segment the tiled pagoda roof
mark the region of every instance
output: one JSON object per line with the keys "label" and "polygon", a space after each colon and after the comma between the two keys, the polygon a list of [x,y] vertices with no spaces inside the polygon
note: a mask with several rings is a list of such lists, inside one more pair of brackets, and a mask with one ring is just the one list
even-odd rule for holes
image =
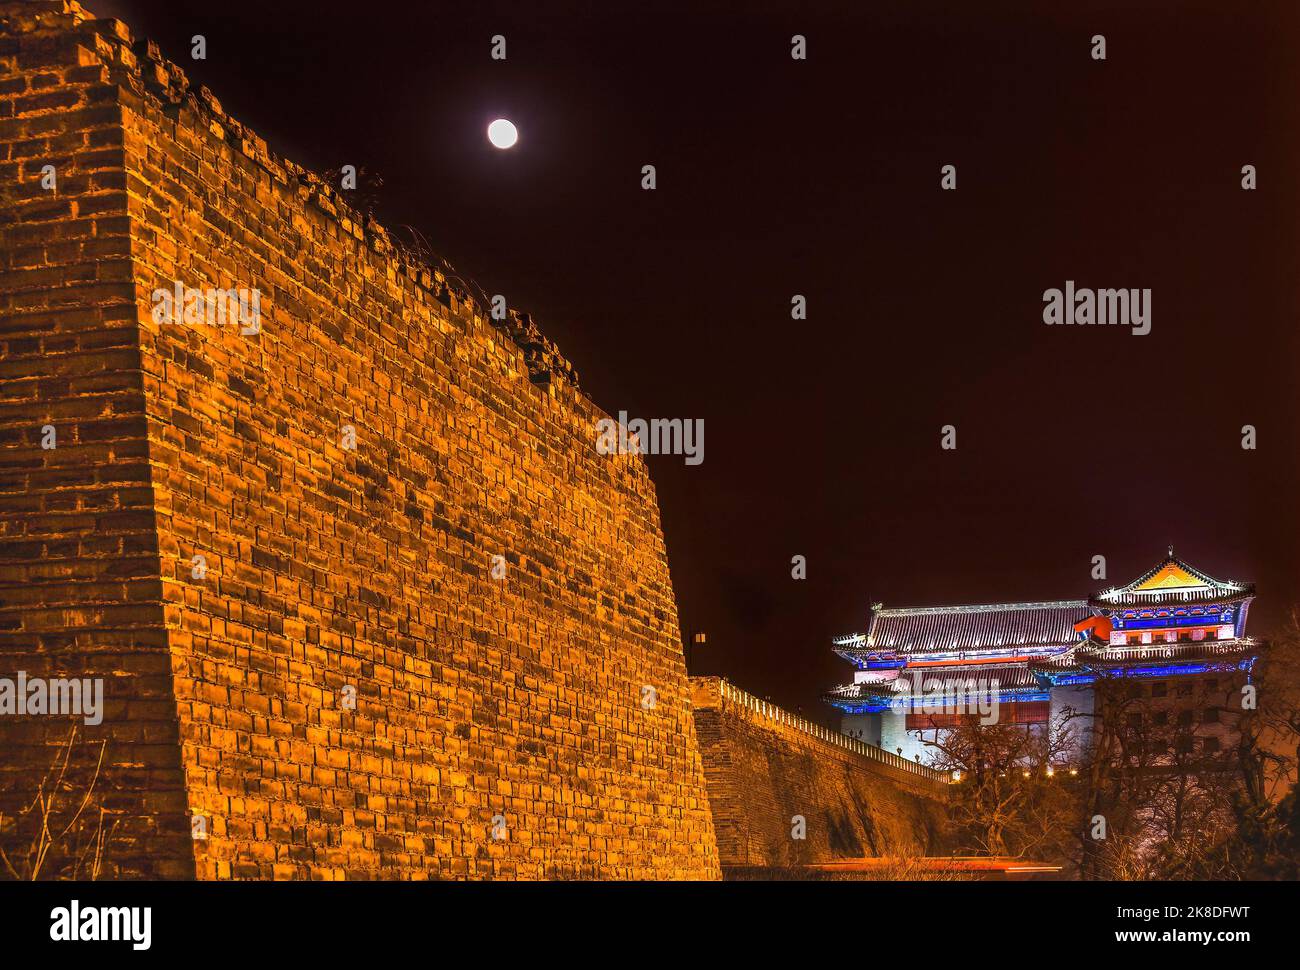
{"label": "tiled pagoda roof", "polygon": [[1162,561],[1128,584],[1096,594],[1090,602],[1094,607],[1109,608],[1119,606],[1148,605],[1213,601],[1228,602],[1252,598],[1255,592],[1252,584],[1217,580],[1173,555],[1172,548],[1169,555]]}
{"label": "tiled pagoda roof", "polygon": [[863,638],[842,638],[839,645],[863,652],[884,651],[900,653],[983,650],[1019,647],[1063,647],[1077,642],[1074,623],[1091,612],[1086,600],[1059,601],[901,609],[877,609],[873,611],[868,631]]}
{"label": "tiled pagoda roof", "polygon": [[949,692],[973,679],[980,688],[987,688],[992,680],[997,679],[997,690],[1038,689],[1039,682],[1031,670],[1022,663],[1000,665],[950,665],[931,667],[907,668],[899,672],[898,679],[858,683],[836,688],[823,696],[826,701],[868,700],[875,697],[919,695],[928,690],[942,689]]}

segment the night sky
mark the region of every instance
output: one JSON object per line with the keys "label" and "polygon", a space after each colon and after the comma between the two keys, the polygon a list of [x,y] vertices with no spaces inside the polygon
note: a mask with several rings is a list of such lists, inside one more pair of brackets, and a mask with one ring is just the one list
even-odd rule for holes
{"label": "night sky", "polygon": [[[744,3],[371,3],[85,0],[95,14],[125,19],[283,155],[319,171],[355,163],[383,176],[378,218],[400,237],[410,225],[460,271],[533,316],[579,370],[585,390],[609,413],[705,420],[705,462],[651,457],[684,633],[708,631],[692,666],[830,723],[818,694],[851,675],[829,649],[832,635],[863,629],[872,600],[898,606],[1072,598],[1137,576],[1167,548],[1216,577],[1258,583],[1251,632],[1267,634],[1298,603],[1297,225],[1300,166],[1296,3],[1033,3]],[[1043,290],[1079,286],[1152,288],[1152,331],[1043,325]],[[483,135],[496,116],[518,124],[520,145],[498,153]],[[958,191],[940,191],[942,165],[957,165]],[[808,61],[790,59],[790,36],[807,35]],[[809,320],[790,320],[792,295],[807,296]],[[206,35],[208,60],[190,60],[191,35]],[[1094,554],[1108,557],[1107,583],[1089,578]],[[507,36],[507,61],[489,58],[492,34]],[[957,426],[957,451],[939,449],[943,424]],[[1257,166],[1259,190],[1242,191],[1242,165]],[[1241,449],[1241,425],[1258,428],[1258,450]],[[657,166],[658,189],[640,189],[643,164]],[[791,579],[791,556],[807,556],[808,579]],[[1089,56],[1095,33],[1106,36],[1107,60]]]}

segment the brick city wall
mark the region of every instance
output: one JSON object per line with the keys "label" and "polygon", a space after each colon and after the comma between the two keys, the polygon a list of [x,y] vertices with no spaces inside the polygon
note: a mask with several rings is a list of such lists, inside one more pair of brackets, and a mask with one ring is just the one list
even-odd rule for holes
{"label": "brick city wall", "polygon": [[[895,756],[807,722],[738,689],[717,677],[692,677],[691,682],[696,730],[700,745],[722,866],[789,867],[857,857],[944,855],[944,802],[947,776],[903,762]],[[792,838],[793,817],[804,816],[805,839]]]}
{"label": "brick city wall", "polygon": [[[0,3],[0,162],[12,197],[3,209],[3,463],[9,475],[0,496],[0,633],[5,667],[103,672],[115,704],[89,738],[107,740],[108,783],[129,838],[109,840],[107,872],[211,878],[716,878],[719,870],[654,488],[640,457],[597,454],[594,423],[605,416],[576,386],[576,374],[523,315],[495,324],[440,273],[408,258],[319,179],[281,158],[119,22],[94,20],[73,2]],[[154,311],[176,285],[259,291],[260,333],[235,324],[171,323]],[[51,754],[53,727],[33,718],[4,723],[3,798],[14,805]],[[41,190],[38,170],[49,161],[59,170],[58,192]],[[58,449],[40,449],[40,427],[59,426]],[[194,815],[207,838],[188,838]]]}
{"label": "brick city wall", "polygon": [[[98,38],[89,31],[38,29],[33,15],[50,13],[48,4],[0,5],[0,678],[79,676],[104,679],[103,724],[87,727],[81,718],[0,715],[0,876],[93,875],[93,856],[83,854],[100,831],[97,808],[111,818],[112,850],[99,874],[181,878],[194,873],[177,711],[163,610],[134,275],[121,109]],[[92,789],[96,800],[38,868],[40,809],[32,804],[38,791],[54,794],[52,828],[60,831],[74,820],[80,797]],[[53,189],[41,185],[46,165],[53,166]],[[68,16],[48,26],[72,25]]]}

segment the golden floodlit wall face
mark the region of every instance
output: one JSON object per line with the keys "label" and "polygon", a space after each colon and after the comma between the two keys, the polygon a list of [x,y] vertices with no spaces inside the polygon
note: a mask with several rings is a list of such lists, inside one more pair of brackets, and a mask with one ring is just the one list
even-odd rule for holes
{"label": "golden floodlit wall face", "polygon": [[[103,391],[131,411],[135,469],[149,471],[133,492],[152,547],[152,654],[171,663],[155,673],[174,699],[160,716],[177,738],[185,806],[170,805],[198,878],[716,878],[719,870],[654,488],[639,457],[599,455],[594,445],[601,412],[578,388],[571,368],[525,317],[494,323],[441,276],[406,258],[376,224],[362,224],[333,188],[277,156],[146,43],[132,44],[125,28],[58,1],[43,24],[7,28],[22,41],[76,36],[115,85],[116,205],[116,326],[133,358]],[[16,410],[41,424],[27,400]]]}
{"label": "golden floodlit wall face", "polygon": [[[0,712],[0,878],[192,878],[195,870],[167,633],[164,624],[128,202],[121,105],[100,38],[60,4],[0,3],[0,673],[10,693]],[[71,678],[100,684],[103,703],[94,716],[58,716],[15,709],[13,688],[21,683]]]}

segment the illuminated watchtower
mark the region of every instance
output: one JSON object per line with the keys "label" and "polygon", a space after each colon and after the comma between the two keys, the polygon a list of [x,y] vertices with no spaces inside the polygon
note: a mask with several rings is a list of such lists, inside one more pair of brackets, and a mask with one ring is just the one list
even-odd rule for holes
{"label": "illuminated watchtower", "polygon": [[1205,685],[1225,690],[1230,682],[1247,677],[1260,646],[1244,634],[1254,587],[1249,584],[1219,581],[1175,557],[1171,548],[1167,557],[1131,583],[1078,600],[901,609],[873,605],[866,633],[836,638],[833,650],[856,667],[853,683],[829,691],[823,698],[842,712],[841,731],[909,758],[927,760],[926,743],[965,717],[996,707],[996,722],[1022,725],[1029,731],[1056,728],[1067,708],[1080,716],[1076,723],[1089,730],[1097,680],[1123,678],[1152,698],[1188,699],[1176,718],[1200,717],[1186,734],[1208,752],[1218,750],[1230,730],[1205,706],[1192,710]]}

